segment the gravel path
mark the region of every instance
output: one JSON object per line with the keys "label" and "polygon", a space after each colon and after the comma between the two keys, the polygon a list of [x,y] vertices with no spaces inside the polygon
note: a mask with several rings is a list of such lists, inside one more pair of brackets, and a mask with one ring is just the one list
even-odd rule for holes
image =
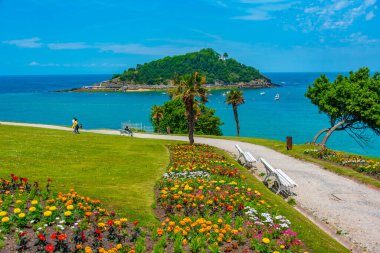
{"label": "gravel path", "polygon": [[[195,142],[211,145],[225,150],[233,155],[237,156],[237,151],[233,145],[237,143],[244,150],[250,151],[256,158],[261,157],[265,158],[271,165],[284,171],[300,186],[295,189],[296,196],[294,197],[298,205],[308,217],[314,220],[325,229],[330,230],[330,234],[340,234],[339,239],[351,248],[356,252],[380,252],[380,190],[372,188],[323,169],[317,165],[296,159],[262,146],[246,143],[234,141],[196,137]],[[144,134],[137,133],[133,136],[140,138],[153,138],[158,139],[181,140],[187,141],[187,137],[162,135]],[[56,126],[18,123],[0,122],[2,124],[30,126],[68,130],[72,129]],[[109,130],[88,130],[91,132],[105,134],[119,134],[119,131]],[[265,171],[261,164],[257,164],[257,171],[256,175]]]}

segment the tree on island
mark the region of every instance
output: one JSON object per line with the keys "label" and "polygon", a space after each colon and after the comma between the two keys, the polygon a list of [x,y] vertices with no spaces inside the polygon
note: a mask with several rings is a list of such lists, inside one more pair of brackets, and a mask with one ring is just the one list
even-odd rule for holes
{"label": "tree on island", "polygon": [[160,123],[164,115],[164,108],[156,105],[155,104],[152,108],[151,113],[151,119],[155,124],[153,125],[158,127],[155,127],[155,132],[156,130],[159,134],[160,132]]}
{"label": "tree on island", "polygon": [[362,146],[362,143],[366,143],[368,139],[364,132],[365,128],[373,130],[375,134],[380,135],[380,73],[376,73],[371,77],[369,68],[362,67],[356,72],[350,72],[348,77],[340,75],[332,83],[324,74],[316,79],[312,85],[308,87],[308,90],[305,96],[310,99],[312,103],[318,106],[320,113],[325,113],[329,118],[331,127],[321,130],[314,138],[312,142],[315,144],[319,136],[325,132],[327,132],[321,143],[322,146],[325,146],[331,134],[335,131],[346,131],[352,137]]}
{"label": "tree on island", "polygon": [[241,135],[240,134],[240,127],[237,109],[238,106],[245,103],[243,92],[239,90],[235,89],[231,89],[228,93],[225,101],[228,105],[232,105],[234,116],[236,123],[237,136]]}
{"label": "tree on island", "polygon": [[184,75],[177,78],[174,78],[173,82],[177,87],[173,94],[173,99],[179,98],[183,101],[185,105],[185,109],[187,118],[188,134],[190,145],[193,145],[194,141],[194,130],[195,124],[196,108],[198,100],[195,98],[199,98],[200,101],[204,103],[208,101],[207,94],[207,90],[201,86],[206,83],[206,77],[201,75],[197,72],[192,73],[194,74],[188,75]]}

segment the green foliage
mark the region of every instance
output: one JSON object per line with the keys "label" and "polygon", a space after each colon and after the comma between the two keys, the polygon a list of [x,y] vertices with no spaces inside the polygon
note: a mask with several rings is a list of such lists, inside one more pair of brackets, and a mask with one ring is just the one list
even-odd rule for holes
{"label": "green foliage", "polygon": [[314,105],[318,106],[320,112],[327,114],[330,119],[331,127],[340,122],[345,123],[336,130],[349,130],[356,136],[360,134],[357,130],[368,128],[372,129],[376,134],[380,135],[380,74],[377,73],[371,77],[369,68],[362,67],[356,72],[350,72],[348,77],[340,75],[332,82],[324,75],[316,79],[312,85],[308,87],[308,92],[304,95],[309,98]]}
{"label": "green foliage", "polygon": [[212,83],[219,82],[229,84],[227,83],[247,82],[258,79],[265,79],[271,81],[264,76],[256,69],[242,64],[231,58],[230,59],[226,53],[224,57],[229,59],[222,60],[219,54],[211,48],[199,50],[201,51],[171,57],[167,57],[141,65],[137,64],[136,68],[131,68],[121,74],[115,74],[114,77],[119,77],[123,80],[135,84],[168,84],[176,75],[183,75],[187,73],[199,72],[201,74],[207,76],[206,83]]}
{"label": "green foliage", "polygon": [[237,106],[238,106],[245,103],[245,98],[244,100],[243,92],[235,88],[229,91],[225,101],[228,105],[232,105],[234,114],[235,122],[236,120],[237,136],[241,135],[240,134],[240,125],[238,117]]}
{"label": "green foliage", "polygon": [[[187,133],[187,124],[185,107],[183,101],[179,99],[173,99],[175,100],[170,100],[164,103],[162,107],[164,110],[163,116],[160,122],[160,132],[166,132],[167,127],[170,127],[171,133],[176,134],[183,134]],[[215,110],[207,107],[202,103],[200,103],[199,106],[201,114],[198,117],[198,119],[195,124],[195,134],[219,135],[223,135],[220,127],[222,124],[219,117],[215,116]],[[156,131],[158,131],[158,125],[156,121],[151,118],[151,121]]]}

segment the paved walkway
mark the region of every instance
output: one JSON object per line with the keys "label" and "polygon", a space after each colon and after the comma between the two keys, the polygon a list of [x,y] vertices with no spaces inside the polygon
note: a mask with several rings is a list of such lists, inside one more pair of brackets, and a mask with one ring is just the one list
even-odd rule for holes
{"label": "paved walkway", "polygon": [[[310,215],[311,214],[316,220],[324,223],[332,230],[342,234],[342,240],[351,242],[351,247],[356,246],[356,252],[368,251],[366,252],[380,252],[380,190],[374,189],[323,169],[316,165],[296,159],[262,146],[241,142],[217,139],[203,138],[196,137],[195,142],[211,145],[225,150],[234,155],[238,155],[234,146],[237,142],[243,150],[248,150],[256,157],[263,157],[276,168],[280,168],[300,185],[295,191],[297,195],[295,198],[298,205]],[[158,139],[181,140],[187,141],[187,137],[162,135],[144,134],[137,133],[133,136],[140,138],[153,138]],[[6,124],[30,126],[68,130],[72,129],[56,126],[16,123],[0,122],[0,124]],[[104,134],[119,134],[119,132],[114,130],[90,130],[89,132]],[[265,171],[262,165],[258,164],[258,171],[261,172]]]}

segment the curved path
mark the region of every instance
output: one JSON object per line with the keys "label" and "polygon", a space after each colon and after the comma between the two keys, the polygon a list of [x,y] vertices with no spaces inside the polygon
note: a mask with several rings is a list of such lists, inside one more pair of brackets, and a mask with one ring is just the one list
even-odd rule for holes
{"label": "curved path", "polygon": [[[317,165],[296,159],[262,146],[242,142],[218,139],[196,137],[194,142],[208,144],[223,149],[236,156],[238,154],[234,146],[237,143],[244,150],[250,151],[256,157],[263,157],[275,167],[283,170],[300,185],[295,190],[296,196],[294,197],[302,212],[319,225],[330,230],[330,234],[340,234],[339,239],[342,241],[356,252],[380,252],[380,190],[371,188],[365,185],[323,169]],[[188,141],[187,137],[137,133],[133,136],[140,138],[149,138]],[[1,122],[0,124],[29,126],[67,130],[71,131],[71,128],[47,125]],[[88,130],[88,132],[104,134],[119,134],[119,131],[111,130]],[[258,173],[265,171],[262,165],[258,164]]]}

